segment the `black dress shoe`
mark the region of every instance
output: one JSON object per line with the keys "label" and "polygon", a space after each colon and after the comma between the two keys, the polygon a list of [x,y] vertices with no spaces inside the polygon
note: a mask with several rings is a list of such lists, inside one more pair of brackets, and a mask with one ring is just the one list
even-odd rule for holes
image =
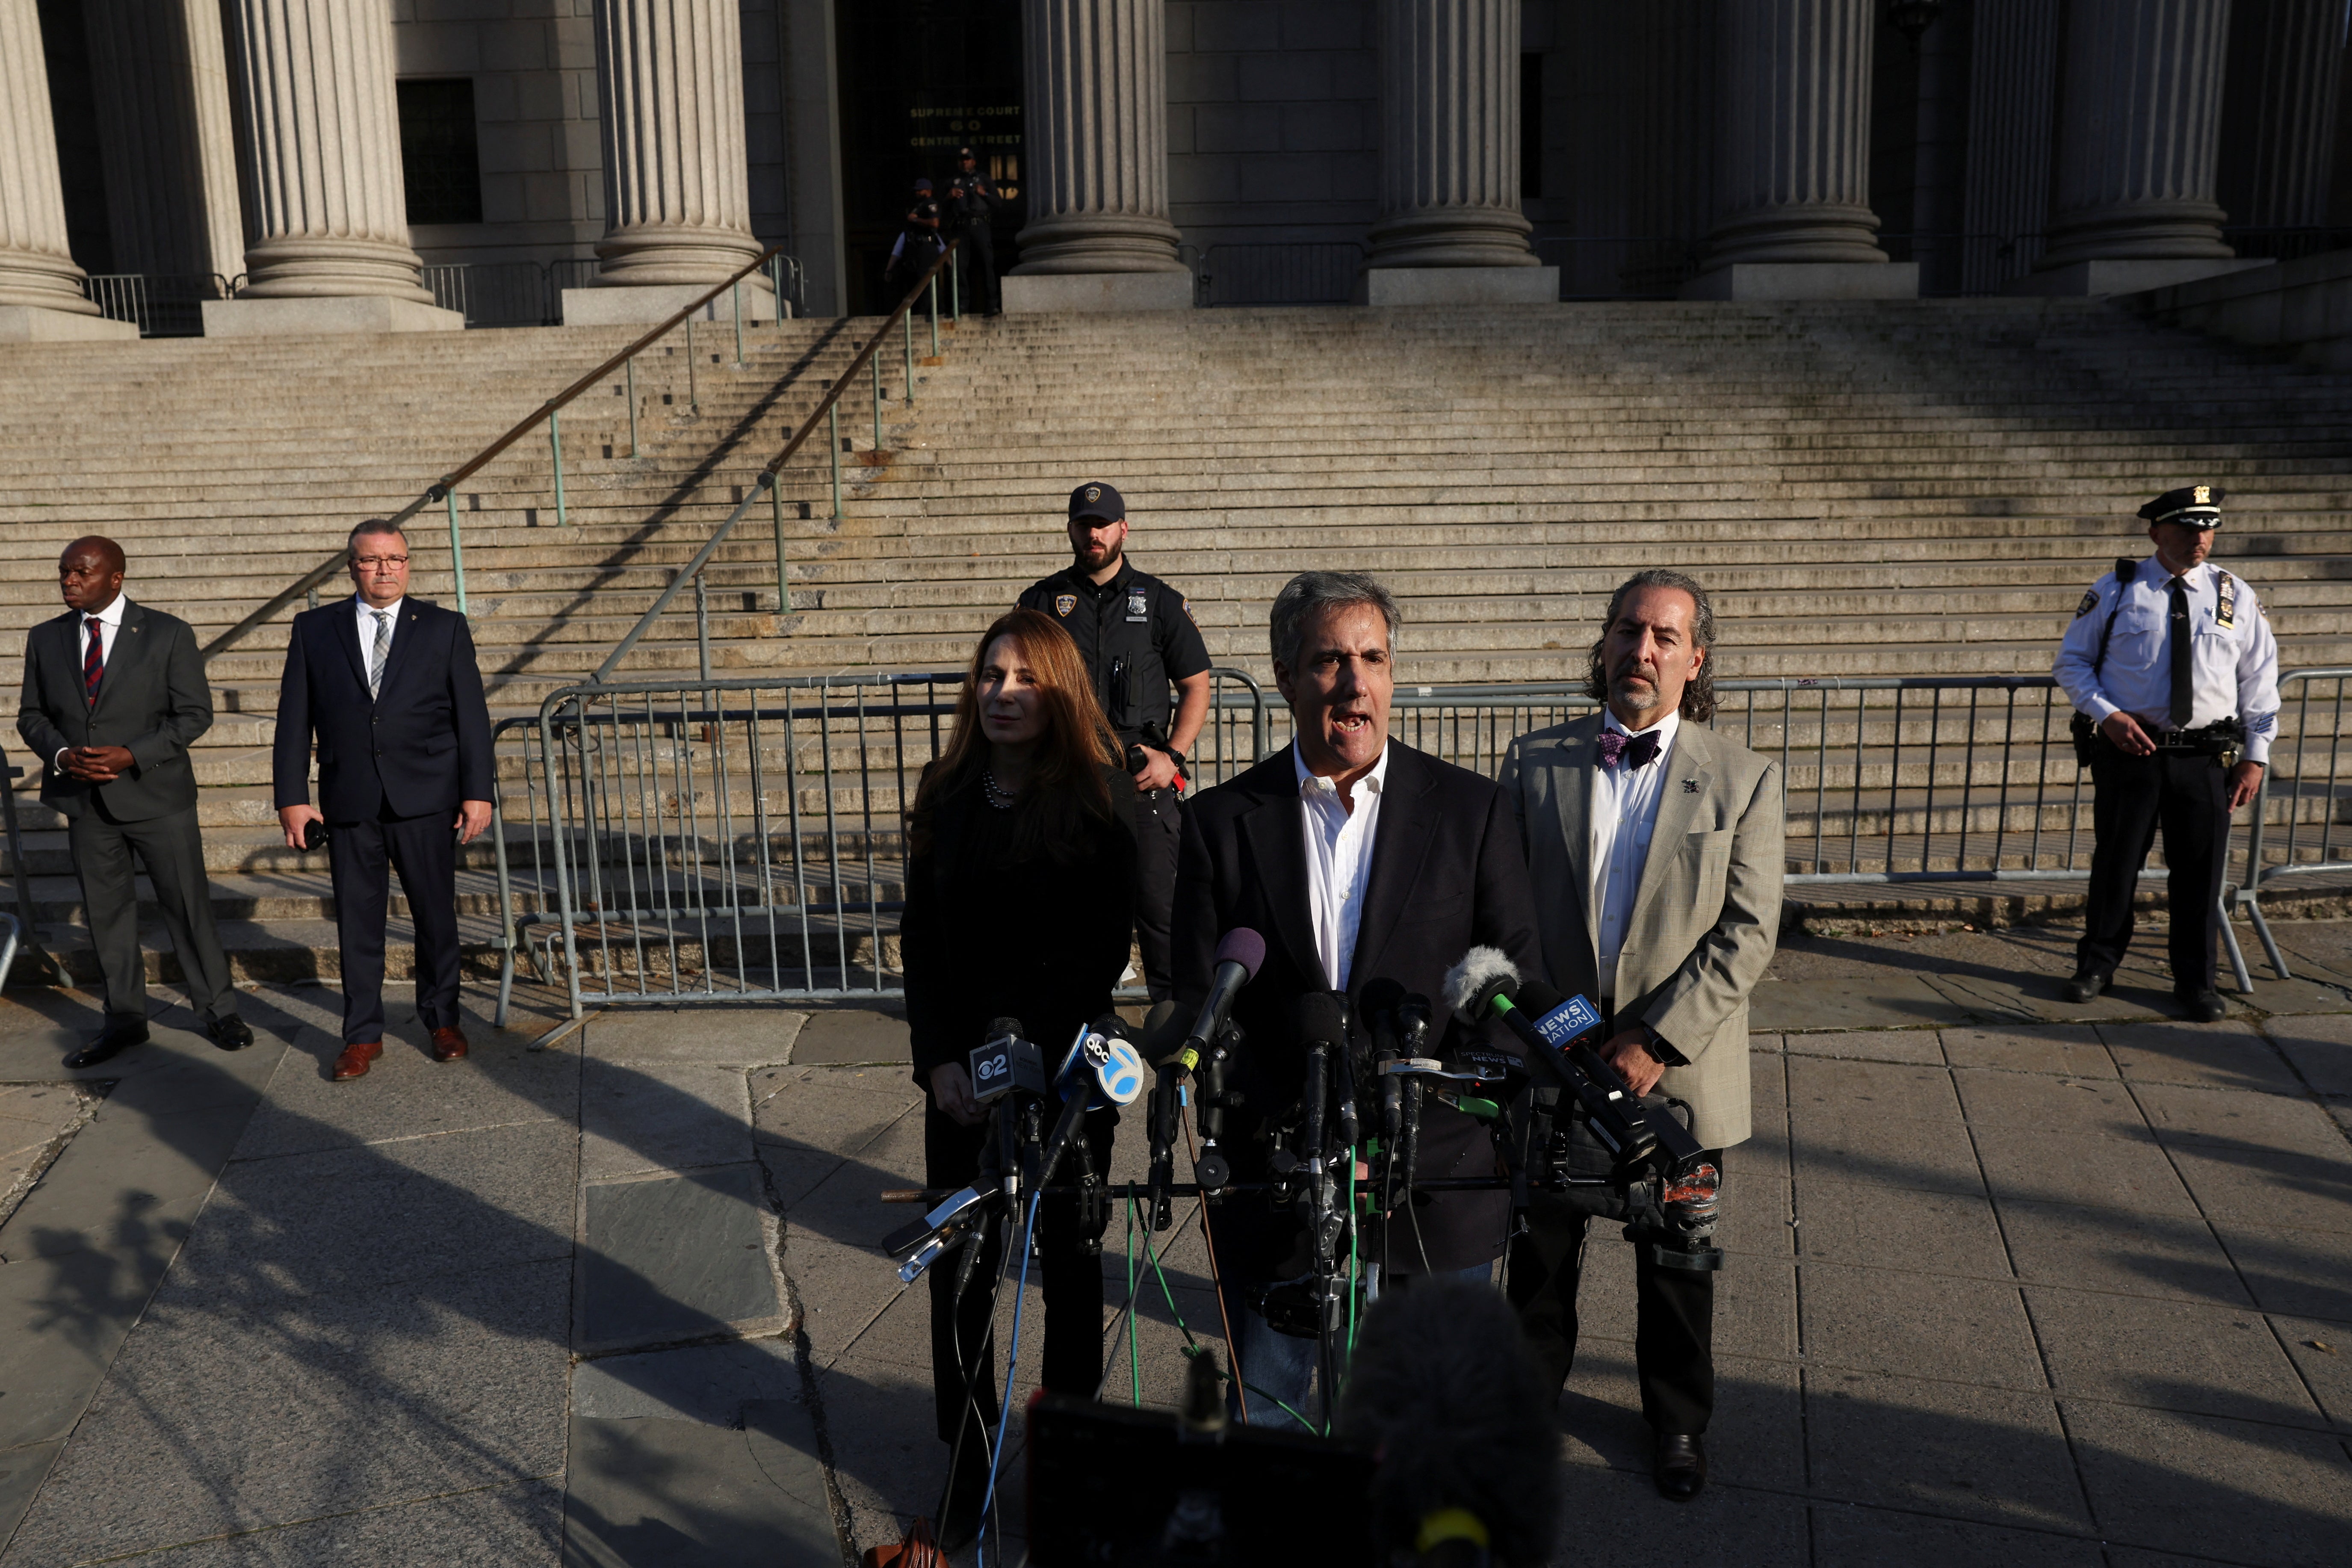
{"label": "black dress shoe", "polygon": [[149,1041],[149,1032],[144,1021],[132,1024],[110,1025],[90,1044],[68,1058],[63,1065],[70,1070],[79,1070],[103,1064],[123,1049]]}
{"label": "black dress shoe", "polygon": [[2095,998],[2109,986],[2110,976],[2089,971],[2084,971],[2074,975],[2062,988],[2063,998],[2071,1003],[2085,1003]]}
{"label": "black dress shoe", "polygon": [[1679,1501],[1690,1500],[1703,1489],[1706,1476],[1706,1461],[1701,1438],[1695,1435],[1660,1435],[1656,1439],[1654,1458],[1654,1473],[1657,1489],[1664,1497]]}
{"label": "black dress shoe", "polygon": [[2219,1021],[2227,1016],[2226,1005],[2215,990],[2210,989],[2177,992],[2176,995],[2184,1016],[2190,1020],[2204,1023]]}
{"label": "black dress shoe", "polygon": [[250,1028],[238,1016],[233,1014],[210,1021],[207,1026],[208,1036],[218,1047],[226,1051],[242,1050],[254,1043],[254,1035]]}

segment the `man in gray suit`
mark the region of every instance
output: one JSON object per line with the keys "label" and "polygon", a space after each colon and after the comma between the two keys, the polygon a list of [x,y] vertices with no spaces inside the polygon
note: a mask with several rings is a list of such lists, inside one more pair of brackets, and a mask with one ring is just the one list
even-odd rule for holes
{"label": "man in gray suit", "polygon": [[241,1049],[254,1038],[236,1011],[236,994],[211,910],[189,749],[214,721],[208,685],[190,626],[173,616],[134,605],[121,594],[127,562],[113,541],[89,535],[69,543],[59,559],[59,584],[68,613],[30,628],[26,641],[17,730],[44,764],[40,798],[67,817],[68,842],[104,985],[106,1017],[99,1037],[67,1059],[69,1068],[92,1067],[148,1038],[144,963],[138,938],[133,853],[149,878],[195,1006],[220,1048]]}
{"label": "man in gray suit", "polygon": [[[1782,784],[1773,763],[1711,730],[1713,610],[1700,584],[1676,572],[1643,571],[1618,588],[1591,655],[1590,694],[1607,702],[1602,712],[1518,738],[1507,758],[1500,782],[1517,814],[1535,886],[1539,941],[1553,983],[1597,1002],[1608,1034],[1602,1051],[1637,1093],[1660,1092],[1690,1106],[1694,1135],[1720,1172],[1723,1149],[1750,1135],[1748,996],[1775,952],[1784,868]],[[1636,1362],[1659,1490],[1678,1501],[1697,1495],[1706,1479],[1703,1436],[1714,1404],[1711,1272],[1667,1266],[1638,1245]],[[1510,1254],[1509,1291],[1545,1375],[1564,1387],[1577,1338],[1576,1298],[1588,1215],[1562,1194],[1538,1197]]]}

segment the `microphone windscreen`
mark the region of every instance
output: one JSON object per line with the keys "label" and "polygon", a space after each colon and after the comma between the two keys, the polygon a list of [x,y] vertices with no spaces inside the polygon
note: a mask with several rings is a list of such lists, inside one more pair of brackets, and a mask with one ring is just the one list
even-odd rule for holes
{"label": "microphone windscreen", "polygon": [[1562,994],[1540,979],[1528,977],[1519,984],[1514,1004],[1538,1019],[1562,1005],[1568,1000]]}
{"label": "microphone windscreen", "polygon": [[1244,968],[1246,978],[1254,978],[1265,958],[1265,942],[1259,933],[1248,928],[1235,928],[1224,933],[1218,945],[1214,962],[1220,965],[1229,962],[1239,963]]}
{"label": "microphone windscreen", "polygon": [[1148,1013],[1136,1043],[1147,1058],[1155,1061],[1181,1043],[1185,1037],[1186,1025],[1174,1000],[1163,1000],[1154,1005]]}
{"label": "microphone windscreen", "polygon": [[1296,1003],[1294,1017],[1301,1042],[1321,1042],[1344,1047],[1348,1039],[1347,1001],[1344,995],[1328,991],[1302,994]]}
{"label": "microphone windscreen", "polygon": [[983,1039],[992,1040],[1002,1038],[1019,1038],[1025,1037],[1024,1026],[1019,1019],[1000,1016],[992,1020],[987,1027]]}
{"label": "microphone windscreen", "polygon": [[1365,1016],[1391,1012],[1404,1001],[1406,994],[1403,985],[1394,979],[1383,976],[1367,983],[1359,993],[1359,1012]]}
{"label": "microphone windscreen", "polygon": [[1520,977],[1515,966],[1501,950],[1488,946],[1476,946],[1468,951],[1444,975],[1443,989],[1447,1007],[1466,1023],[1475,1025],[1481,1021],[1471,1010],[1480,994],[1498,977],[1517,984]]}

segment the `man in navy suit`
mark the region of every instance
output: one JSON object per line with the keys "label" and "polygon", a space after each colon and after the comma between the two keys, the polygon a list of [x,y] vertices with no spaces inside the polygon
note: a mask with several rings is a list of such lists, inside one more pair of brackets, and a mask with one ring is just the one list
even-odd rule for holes
{"label": "man in navy suit", "polygon": [[[388,868],[398,871],[415,930],[417,1006],[436,1061],[455,1061],[468,1051],[458,1012],[459,953],[455,905],[456,850],[489,825],[493,784],[490,721],[466,618],[408,595],[409,545],[393,523],[373,519],[353,529],[348,546],[355,598],[307,611],[294,619],[279,697],[273,769],[275,799],[289,847],[302,849],[310,823],[327,827],[345,996],[343,1047],[332,1071],[338,1081],[362,1076],[382,1050]],[[315,733],[320,806],[310,804],[309,772]]]}

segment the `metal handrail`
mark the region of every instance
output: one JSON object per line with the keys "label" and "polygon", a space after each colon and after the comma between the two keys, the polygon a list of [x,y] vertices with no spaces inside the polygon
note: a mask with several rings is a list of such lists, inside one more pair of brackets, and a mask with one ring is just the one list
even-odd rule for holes
{"label": "metal handrail", "polygon": [[15,928],[5,942],[5,952],[0,952],[0,987],[4,987],[14,963],[20,952],[42,955],[31,892],[31,872],[24,852],[16,804],[15,781],[24,775],[24,768],[8,763],[5,750],[0,748],[0,826],[4,826],[9,868],[14,886],[16,908],[14,914],[0,912],[0,917]]}
{"label": "metal handrail", "polygon": [[[548,421],[555,448],[558,508],[562,510],[561,430],[556,418],[561,409],[730,289],[739,289],[744,279],[783,253],[782,247],[769,247],[749,263],[667,318],[626,347],[586,373],[392,516],[389,521],[398,528],[427,505],[446,501],[449,508],[449,528],[458,611],[467,613],[455,495],[456,486],[489,464],[543,421]],[[202,648],[200,658],[206,661],[227,649],[294,601],[306,596],[344,567],[348,552],[339,551]],[[735,320],[740,349],[741,317],[739,296]]]}
{"label": "metal handrail", "polygon": [[[790,615],[783,561],[783,528],[778,475],[823,420],[835,435],[831,443],[836,519],[840,513],[839,448],[837,416],[839,399],[862,370],[872,364],[876,388],[877,450],[879,447],[881,393],[878,352],[892,328],[904,321],[908,374],[905,385],[907,402],[913,403],[911,310],[929,289],[932,302],[933,358],[938,353],[937,283],[962,241],[960,236],[950,240],[896,308],[859,349],[841,375],[834,380],[816,408],[793,434],[777,456],[761,469],[742,499],[688,564],[673,579],[590,678],[592,684],[603,684],[685,587],[699,582],[702,571],[739,522],[764,493],[774,510],[778,549],[779,616]],[[707,628],[704,634],[704,677],[708,679]]]}

